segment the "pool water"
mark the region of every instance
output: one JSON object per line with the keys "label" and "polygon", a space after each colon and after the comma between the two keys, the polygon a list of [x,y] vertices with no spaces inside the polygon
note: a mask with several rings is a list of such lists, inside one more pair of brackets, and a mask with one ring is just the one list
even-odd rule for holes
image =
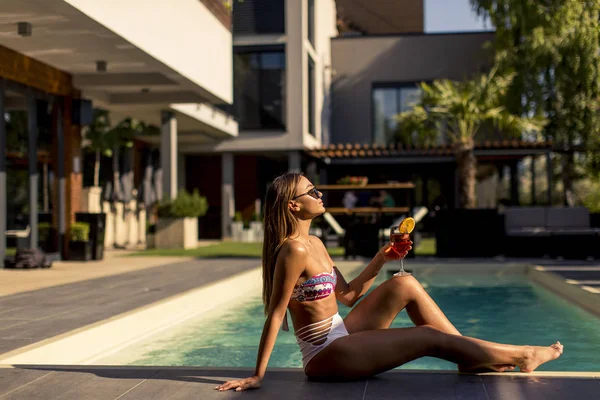
{"label": "pool water", "polygon": [[[541,287],[528,281],[523,275],[435,275],[418,278],[430,295],[463,335],[501,343],[543,345],[548,345],[560,340],[566,347],[560,359],[540,366],[539,371],[600,371],[600,320]],[[262,328],[264,323],[263,308],[260,296],[248,298],[233,309],[215,312],[198,320],[192,320],[173,329],[138,343],[98,362],[103,364],[220,367],[254,367]],[[268,367],[302,367],[301,356],[293,333],[280,331]],[[400,369],[455,370],[457,366],[447,361],[426,357],[404,364]],[[391,326],[396,328],[413,326],[406,312],[402,310]],[[345,317],[351,309],[340,304],[340,316]],[[375,284],[381,283],[382,277]]]}

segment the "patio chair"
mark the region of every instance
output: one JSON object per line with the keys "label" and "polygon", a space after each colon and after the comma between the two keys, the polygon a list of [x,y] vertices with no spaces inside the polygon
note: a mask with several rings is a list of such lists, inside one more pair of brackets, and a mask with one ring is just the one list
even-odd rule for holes
{"label": "patio chair", "polygon": [[13,239],[16,243],[15,248],[25,248],[29,247],[29,239],[31,231],[30,226],[28,225],[23,229],[13,229],[5,231],[5,235],[7,239]]}
{"label": "patio chair", "polygon": [[321,236],[326,245],[329,246],[333,245],[337,247],[341,245],[346,233],[345,229],[341,226],[337,220],[328,211],[323,214],[324,219],[327,224],[327,229],[322,230],[322,234]]}

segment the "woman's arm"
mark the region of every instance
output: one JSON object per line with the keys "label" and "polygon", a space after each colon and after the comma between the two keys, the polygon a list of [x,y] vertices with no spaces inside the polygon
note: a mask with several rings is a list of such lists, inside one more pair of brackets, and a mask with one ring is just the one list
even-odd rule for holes
{"label": "woman's arm", "polygon": [[263,377],[279,331],[294,287],[298,279],[306,267],[308,254],[306,248],[301,243],[294,241],[289,241],[282,249],[275,270],[273,284],[273,288],[268,315],[263,331],[259,348],[256,368],[255,373],[256,376]]}
{"label": "woman's arm", "polygon": [[336,271],[338,279],[336,287],[336,298],[343,304],[351,308],[368,290],[374,281],[386,261],[379,251],[377,254],[363,271],[355,278],[348,283],[339,271],[339,270]]}
{"label": "woman's arm", "polygon": [[215,388],[219,391],[233,389],[240,391],[253,388],[259,388],[266,371],[268,363],[294,287],[298,279],[306,267],[308,254],[306,249],[300,242],[289,241],[282,247],[276,263],[273,281],[273,290],[266,320],[263,329],[259,346],[255,371],[252,377],[241,380],[229,381]]}
{"label": "woman's arm", "polygon": [[[381,248],[365,269],[354,279],[348,283],[343,276],[340,271],[336,269],[337,278],[336,291],[336,299],[348,307],[352,307],[370,288],[385,262],[392,260],[398,260],[405,257],[406,253],[400,256],[394,251],[390,251],[393,245],[390,243]],[[323,247],[332,265],[334,263],[323,244]],[[410,246],[407,251],[413,248]]]}

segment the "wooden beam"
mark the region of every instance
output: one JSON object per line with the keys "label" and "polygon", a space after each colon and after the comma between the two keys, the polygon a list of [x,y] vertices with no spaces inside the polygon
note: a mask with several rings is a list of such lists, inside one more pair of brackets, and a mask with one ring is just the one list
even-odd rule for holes
{"label": "wooden beam", "polygon": [[412,189],[416,186],[411,182],[405,182],[403,183],[381,184],[368,184],[363,186],[357,185],[349,185],[344,184],[336,185],[318,185],[317,188],[319,190],[370,190],[387,189],[391,190],[396,189]]}
{"label": "wooden beam", "polygon": [[400,214],[409,212],[409,207],[360,207],[349,209],[342,207],[327,207],[326,211],[332,214],[361,214],[384,213],[396,213]]}
{"label": "wooden beam", "polygon": [[13,81],[36,89],[51,94],[65,96],[74,94],[71,75],[25,55],[8,48],[0,45],[0,76]]}

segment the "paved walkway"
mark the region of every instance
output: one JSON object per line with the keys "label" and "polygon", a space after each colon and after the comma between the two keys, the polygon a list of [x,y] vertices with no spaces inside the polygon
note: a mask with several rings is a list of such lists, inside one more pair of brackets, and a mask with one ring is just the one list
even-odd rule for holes
{"label": "paved walkway", "polygon": [[106,251],[104,259],[99,261],[82,262],[60,261],[53,263],[52,268],[23,270],[19,269],[6,269],[0,268],[0,296],[6,296],[12,294],[92,279],[139,270],[176,263],[193,259],[194,258],[171,257],[123,257],[134,251]]}
{"label": "paved walkway", "polygon": [[[80,269],[76,266],[63,266],[69,271],[62,275],[63,280],[78,280],[74,283],[45,287],[41,289],[0,297],[0,354],[104,320],[189,290],[220,280],[237,273],[258,267],[260,262],[255,259],[238,259],[234,260],[216,259],[194,260],[176,259],[179,263],[166,265],[160,257],[151,259],[157,264],[157,259],[163,263],[159,266],[131,258],[113,259],[113,263],[121,265],[112,269],[112,275],[89,279],[85,277],[101,275],[108,275],[109,271],[92,271],[93,268],[109,267],[110,262],[86,265]],[[17,274],[32,274],[24,277],[35,279],[22,281],[19,286],[44,286],[49,283],[38,279],[49,271],[58,275],[51,282],[61,281],[60,265],[55,271],[40,270],[18,271]]]}
{"label": "paved walkway", "polygon": [[471,375],[448,372],[425,372],[391,371],[370,379],[353,382],[333,383],[308,381],[303,373],[297,369],[269,370],[260,390],[241,392],[217,392],[213,388],[226,380],[246,377],[253,372],[249,369],[232,369],[129,367],[27,367],[12,369],[0,369],[0,399],[15,400],[50,399],[56,400],[119,399],[171,400],[186,399],[219,400],[225,399],[298,400],[320,399],[337,400],[432,399],[479,399],[488,400],[505,399],[509,400],[526,399],[562,400],[567,398],[582,399],[593,399],[600,391],[600,379],[591,375],[584,377],[558,377],[540,373],[526,374],[514,373]]}

